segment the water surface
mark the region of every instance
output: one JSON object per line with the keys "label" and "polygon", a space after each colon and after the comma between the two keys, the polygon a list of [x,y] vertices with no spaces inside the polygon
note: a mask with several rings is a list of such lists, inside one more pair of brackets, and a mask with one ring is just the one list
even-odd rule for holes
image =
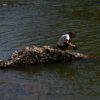
{"label": "water surface", "polygon": [[[35,45],[40,46],[49,45],[56,48],[56,43],[59,37],[69,31],[73,31],[77,33],[77,38],[72,40],[78,47],[77,53],[78,52],[100,56],[100,19],[99,15],[100,13],[100,4],[99,0],[83,0],[85,1],[77,0],[54,0],[17,0],[13,1],[13,0],[0,0],[0,4],[6,3],[9,5],[4,7],[0,5],[0,50],[1,54],[0,55],[0,59],[6,59],[16,50],[22,49],[26,46],[30,46]],[[70,63],[59,63],[39,65],[29,66],[24,67],[20,66],[18,68],[6,69],[4,70],[0,69],[0,100],[57,100],[67,100],[65,99],[76,100],[84,99],[88,100],[91,99],[99,100],[100,92],[100,64],[99,59],[90,59],[86,60],[82,60]],[[71,52],[73,50],[70,48]]]}

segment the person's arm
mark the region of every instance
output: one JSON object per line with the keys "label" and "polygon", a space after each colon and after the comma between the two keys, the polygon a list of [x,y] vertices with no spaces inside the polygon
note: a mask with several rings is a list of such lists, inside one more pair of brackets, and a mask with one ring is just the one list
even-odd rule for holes
{"label": "person's arm", "polygon": [[77,45],[74,45],[70,42],[67,40],[66,39],[66,44],[70,46],[74,49],[76,46]]}

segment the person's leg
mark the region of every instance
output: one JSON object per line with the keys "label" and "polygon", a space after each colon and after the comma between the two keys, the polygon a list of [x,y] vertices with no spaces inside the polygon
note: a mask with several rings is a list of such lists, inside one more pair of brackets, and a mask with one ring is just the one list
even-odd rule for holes
{"label": "person's leg", "polygon": [[59,49],[63,50],[63,46],[61,46],[57,45],[57,46]]}
{"label": "person's leg", "polygon": [[65,52],[69,52],[68,47],[68,45],[64,44],[66,45],[62,46],[57,45],[57,47]]}
{"label": "person's leg", "polygon": [[66,44],[64,44],[63,48],[64,52],[69,52],[68,47],[70,47]]}
{"label": "person's leg", "polygon": [[65,52],[69,52],[69,50],[67,49],[62,50]]}

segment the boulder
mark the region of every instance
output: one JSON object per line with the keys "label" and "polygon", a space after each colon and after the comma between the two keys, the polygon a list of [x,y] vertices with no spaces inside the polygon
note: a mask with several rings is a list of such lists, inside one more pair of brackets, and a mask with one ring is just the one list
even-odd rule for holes
{"label": "boulder", "polygon": [[26,65],[35,64],[39,64],[51,62],[51,63],[56,62],[69,62],[75,60],[88,58],[90,57],[89,55],[85,55],[80,53],[74,52],[65,52],[61,50],[52,48],[53,47],[48,46],[44,46],[41,48],[36,46],[28,47],[28,46],[24,48],[25,49],[15,51],[9,59],[3,60],[0,61],[0,67],[9,67],[13,66]]}

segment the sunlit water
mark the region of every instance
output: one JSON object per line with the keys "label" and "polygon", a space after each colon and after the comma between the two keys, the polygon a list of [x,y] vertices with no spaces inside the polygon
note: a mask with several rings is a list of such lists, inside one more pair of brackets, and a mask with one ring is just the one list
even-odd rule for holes
{"label": "sunlit water", "polygon": [[[26,0],[14,2],[13,0],[4,0],[9,2],[5,2],[10,5],[5,7],[0,6],[0,59],[4,59],[9,58],[9,56],[16,50],[22,49],[26,46],[38,45],[37,46],[49,45],[56,48],[56,43],[59,37],[69,31],[73,31],[77,33],[77,38],[71,41],[78,46],[78,50],[75,52],[78,52],[100,56],[100,16],[99,18],[100,10],[100,4],[99,0],[70,0]],[[82,60],[69,63],[60,63],[49,64],[30,66],[21,67],[9,69],[3,69],[5,70],[0,69],[0,100],[68,100],[90,100],[90,98],[95,100],[99,100],[100,92],[100,59],[90,59],[86,60]],[[0,4],[4,2],[1,0]],[[69,49],[74,51],[71,48]],[[84,97],[89,96],[86,98]]]}

